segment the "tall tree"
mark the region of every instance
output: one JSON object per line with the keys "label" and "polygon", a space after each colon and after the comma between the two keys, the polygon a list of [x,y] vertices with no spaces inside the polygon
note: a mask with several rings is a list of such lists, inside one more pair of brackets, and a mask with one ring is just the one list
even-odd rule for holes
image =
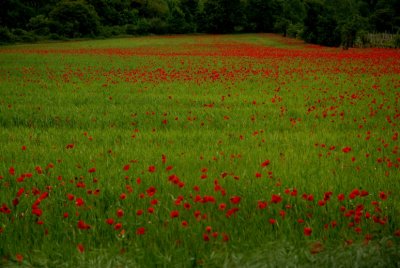
{"label": "tall tree", "polygon": [[53,23],[53,31],[54,31],[61,35],[72,38],[74,37],[93,36],[97,34],[99,29],[99,18],[93,6],[90,5],[83,1],[73,1],[65,0],[58,3],[50,13],[49,16]]}
{"label": "tall tree", "polygon": [[243,12],[242,5],[240,0],[207,0],[204,5],[204,12],[206,19],[206,30],[213,33],[229,33],[234,32],[236,26],[240,26],[242,22],[242,18]]}

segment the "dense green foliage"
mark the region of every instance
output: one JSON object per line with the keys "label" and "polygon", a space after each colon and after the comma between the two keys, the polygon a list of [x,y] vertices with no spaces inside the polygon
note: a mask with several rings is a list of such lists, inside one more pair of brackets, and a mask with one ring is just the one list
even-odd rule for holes
{"label": "dense green foliage", "polygon": [[[1,7],[0,14],[0,43],[19,42],[30,42],[42,39],[56,39],[90,37],[107,37],[120,35],[167,34],[196,33],[273,32],[281,33],[285,36],[297,37],[311,43],[333,46],[351,47],[355,45],[362,46],[375,45],[365,36],[370,33],[381,33],[400,34],[400,0],[150,0],[52,0],[48,1],[40,0],[0,0]],[[395,37],[388,46],[396,47],[398,42]]]}

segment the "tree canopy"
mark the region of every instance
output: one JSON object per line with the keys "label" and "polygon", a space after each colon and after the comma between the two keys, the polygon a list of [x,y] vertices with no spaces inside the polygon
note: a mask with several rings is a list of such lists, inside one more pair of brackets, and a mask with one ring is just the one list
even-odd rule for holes
{"label": "tree canopy", "polygon": [[400,34],[400,0],[0,0],[0,42],[23,41],[31,41],[42,38],[51,38],[104,37],[127,34],[134,35],[148,34],[211,33],[261,32],[276,32],[288,36],[301,38],[308,42],[325,45],[350,47],[366,33],[381,33]]}

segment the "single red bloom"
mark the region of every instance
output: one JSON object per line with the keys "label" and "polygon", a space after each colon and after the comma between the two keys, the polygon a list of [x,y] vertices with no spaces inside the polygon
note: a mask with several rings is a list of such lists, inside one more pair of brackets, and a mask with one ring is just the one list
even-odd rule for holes
{"label": "single red bloom", "polygon": [[90,225],[86,224],[83,220],[79,220],[77,225],[79,229],[83,230],[87,230],[90,229]]}
{"label": "single red bloom", "polygon": [[16,254],[16,259],[20,264],[23,260],[23,255],[20,254]]}
{"label": "single red bloom", "polygon": [[125,193],[121,193],[120,196],[121,201],[122,200],[126,199],[127,195]]}
{"label": "single red bloom", "polygon": [[16,175],[15,174],[15,168],[14,167],[10,167],[9,170],[9,174],[12,176]]}
{"label": "single red bloom", "polygon": [[42,215],[42,210],[39,208],[34,208],[36,209],[32,209],[32,214],[33,214],[39,217]]}
{"label": "single red bloom", "polygon": [[224,242],[228,242],[229,240],[229,236],[227,234],[223,233],[222,236],[222,238]]}
{"label": "single red bloom", "polygon": [[395,231],[394,234],[396,237],[400,237],[400,229],[399,229]]}
{"label": "single red bloom", "polygon": [[69,216],[69,215],[66,211],[63,215],[64,218],[68,218]]}
{"label": "single red bloom", "polygon": [[139,216],[141,216],[143,214],[143,210],[140,210],[140,209],[136,211],[136,215]]}
{"label": "single red bloom", "polygon": [[157,205],[158,204],[158,200],[156,199],[152,199],[154,200],[151,200],[150,204],[153,205]]}
{"label": "single red bloom", "polygon": [[21,148],[21,150],[25,151],[27,148],[24,144]]}
{"label": "single red bloom", "polygon": [[144,227],[139,227],[138,229],[137,227],[136,234],[139,235],[144,235],[146,230],[145,229]]}
{"label": "single red bloom", "polygon": [[206,242],[208,242],[210,239],[208,235],[209,234],[203,234],[203,240]]}
{"label": "single red bloom", "polygon": [[268,203],[265,201],[258,201],[258,208],[261,209],[265,209],[267,207]]}
{"label": "single red bloom", "polygon": [[166,162],[166,157],[163,153],[162,155],[162,163],[165,164]]}
{"label": "single red bloom", "polygon": [[284,218],[286,214],[287,213],[283,210],[282,209],[279,213],[282,218]]}
{"label": "single red bloom", "polygon": [[282,197],[279,195],[273,194],[271,198],[271,202],[276,204],[281,202],[282,201]]}
{"label": "single red bloom", "polygon": [[187,227],[188,226],[188,222],[186,221],[182,221],[181,224],[183,227]]}
{"label": "single red bloom", "polygon": [[233,196],[230,198],[230,202],[233,204],[238,204],[240,202],[241,198],[238,196]]}
{"label": "single red bloom", "polygon": [[19,197],[21,197],[24,192],[25,192],[24,188],[20,188],[18,191],[16,196]]}
{"label": "single red bloom", "polygon": [[272,225],[276,224],[276,220],[272,218],[270,218],[269,221],[270,224]]}
{"label": "single red bloom", "polygon": [[114,229],[116,230],[120,230],[122,227],[122,223],[117,223],[114,225]]}
{"label": "single red bloom", "polygon": [[156,188],[154,186],[150,186],[146,191],[149,197],[153,196],[156,192]]}
{"label": "single red bloom", "polygon": [[151,173],[155,172],[156,169],[155,166],[149,166],[148,171]]}
{"label": "single red bloom", "polygon": [[74,144],[67,144],[66,147],[66,149],[73,149],[74,148]]}
{"label": "single red bloom", "polygon": [[166,167],[166,171],[169,171],[173,169],[173,166],[170,165]]}
{"label": "single red bloom", "polygon": [[387,198],[387,194],[385,192],[381,191],[380,193],[379,191],[379,198],[382,200],[386,200]]}
{"label": "single red bloom", "polygon": [[262,174],[258,172],[256,172],[255,177],[257,178],[261,178],[262,176]]}
{"label": "single red bloom", "polygon": [[153,207],[149,207],[148,209],[148,213],[150,213],[150,214],[154,213],[154,208]]}
{"label": "single red bloom", "polygon": [[81,253],[83,253],[85,251],[84,247],[80,242],[77,246],[78,251]]}
{"label": "single red bloom", "polygon": [[219,210],[225,210],[226,206],[226,204],[225,203],[221,203],[220,205],[219,203]]}
{"label": "single red bloom", "polygon": [[88,170],[89,173],[92,173],[96,172],[96,168],[93,167]]}
{"label": "single red bloom", "polygon": [[344,147],[342,150],[342,152],[347,153],[351,151],[352,149],[349,147]]}
{"label": "single red bloom", "polygon": [[116,213],[117,217],[121,218],[122,217],[124,216],[124,211],[122,209],[118,209]]}
{"label": "single red bloom", "polygon": [[233,215],[238,211],[239,211],[239,208],[233,207],[235,208],[229,209],[226,213],[226,217],[229,218]]}
{"label": "single red bloom", "polygon": [[179,216],[179,212],[180,211],[174,210],[170,212],[170,216],[171,218],[175,218]]}
{"label": "single red bloom", "polygon": [[270,160],[265,160],[265,161],[261,163],[261,167],[265,167],[269,165],[270,164]]}
{"label": "single red bloom", "polygon": [[342,193],[337,196],[337,197],[339,201],[343,201],[345,199],[345,195]]}
{"label": "single red bloom", "polygon": [[205,228],[206,232],[210,233],[212,231],[212,227],[210,226],[208,226]]}
{"label": "single red bloom", "polygon": [[20,199],[16,198],[15,199],[14,198],[12,202],[14,206],[17,206],[19,204],[19,200]]}
{"label": "single red bloom", "polygon": [[84,205],[84,200],[81,198],[77,198],[75,202],[76,206],[78,206],[79,207]]}
{"label": "single red bloom", "polygon": [[123,169],[124,171],[128,171],[130,169],[130,165],[128,164],[124,166]]}
{"label": "single red bloom", "polygon": [[305,236],[310,236],[312,233],[312,229],[309,227],[304,227],[304,231],[303,229],[304,233]]}

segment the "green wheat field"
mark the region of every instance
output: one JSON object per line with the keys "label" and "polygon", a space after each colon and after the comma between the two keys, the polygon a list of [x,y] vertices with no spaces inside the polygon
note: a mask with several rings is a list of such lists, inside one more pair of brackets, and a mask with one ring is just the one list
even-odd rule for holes
{"label": "green wheat field", "polygon": [[0,267],[350,267],[400,267],[400,51],[389,49],[343,49],[306,45],[299,41],[268,34],[242,35],[198,35],[131,38],[6,46],[0,48]]}

